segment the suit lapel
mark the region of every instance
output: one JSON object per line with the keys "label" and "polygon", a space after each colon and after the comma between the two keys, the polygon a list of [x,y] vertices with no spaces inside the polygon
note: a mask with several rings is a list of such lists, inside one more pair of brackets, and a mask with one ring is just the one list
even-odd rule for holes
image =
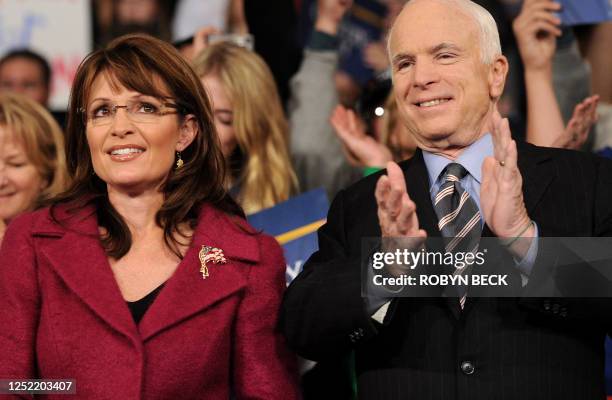
{"label": "suit lapel", "polygon": [[[260,258],[259,248],[255,233],[242,232],[236,224],[245,224],[241,221],[234,220],[214,208],[208,206],[203,209],[189,250],[173,275],[167,282],[141,321],[139,329],[143,341],[168,328],[200,312],[233,294],[245,288],[247,283],[243,269],[249,266],[237,265],[237,262],[256,263]],[[208,263],[209,277],[203,279],[200,269],[199,253],[203,246],[212,246],[222,250],[227,260],[227,264],[216,264]]]}
{"label": "suit lapel", "polygon": [[536,207],[555,177],[555,173],[553,164],[549,155],[542,152],[536,152],[532,150],[533,146],[526,144],[521,144],[518,148],[518,164],[523,180],[523,191],[525,204],[527,209],[528,215],[533,215]]}
{"label": "suit lapel", "polygon": [[58,206],[56,214],[63,226],[59,226],[50,220],[40,222],[33,228],[34,235],[41,238],[39,247],[40,251],[51,267],[61,278],[69,289],[77,296],[99,317],[114,329],[131,339],[137,341],[138,334],[135,325],[123,299],[99,239],[97,219],[93,207],[88,207],[73,214],[68,213],[65,206]]}

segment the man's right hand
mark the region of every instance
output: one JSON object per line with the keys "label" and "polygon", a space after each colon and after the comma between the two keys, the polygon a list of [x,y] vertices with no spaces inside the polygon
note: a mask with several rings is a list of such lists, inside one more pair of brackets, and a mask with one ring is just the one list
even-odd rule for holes
{"label": "man's right hand", "polygon": [[[387,162],[387,174],[380,177],[376,185],[375,194],[378,209],[377,213],[383,241],[383,252],[393,252],[397,249],[417,250],[421,247],[427,235],[425,231],[419,228],[419,223],[415,204],[410,198],[407,192],[406,182],[401,168],[394,162]],[[387,272],[392,275],[398,276],[410,271],[403,265],[390,265]]]}
{"label": "man's right hand", "polygon": [[416,205],[409,197],[403,172],[395,162],[387,162],[387,174],[380,177],[376,185],[375,194],[378,210],[378,216],[381,232],[383,238],[394,237],[425,238],[427,235],[425,231],[419,228],[419,223],[416,211]]}
{"label": "man's right hand", "polygon": [[378,221],[383,238],[390,237],[417,237],[424,238],[428,235],[423,229],[419,229],[419,220],[416,213],[416,206],[409,196],[402,170],[396,163],[391,161],[387,163],[387,175],[381,176],[376,185],[375,197],[378,208]]}

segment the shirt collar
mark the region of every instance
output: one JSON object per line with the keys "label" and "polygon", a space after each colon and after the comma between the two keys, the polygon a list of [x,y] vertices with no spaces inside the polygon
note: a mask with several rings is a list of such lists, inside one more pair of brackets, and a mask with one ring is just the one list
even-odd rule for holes
{"label": "shirt collar", "polygon": [[485,158],[494,154],[493,144],[491,134],[487,133],[464,150],[455,161],[453,161],[440,155],[431,153],[427,151],[423,151],[423,155],[429,178],[430,188],[436,183],[440,175],[447,165],[453,162],[461,164],[476,181],[480,184],[481,180],[481,172],[482,164]]}

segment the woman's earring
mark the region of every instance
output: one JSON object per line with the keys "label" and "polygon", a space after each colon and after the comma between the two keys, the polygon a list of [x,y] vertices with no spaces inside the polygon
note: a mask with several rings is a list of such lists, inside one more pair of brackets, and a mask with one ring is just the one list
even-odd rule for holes
{"label": "woman's earring", "polygon": [[181,157],[181,153],[177,151],[176,154],[176,159],[177,157],[176,164],[176,169],[177,169],[181,168],[184,164],[184,162]]}

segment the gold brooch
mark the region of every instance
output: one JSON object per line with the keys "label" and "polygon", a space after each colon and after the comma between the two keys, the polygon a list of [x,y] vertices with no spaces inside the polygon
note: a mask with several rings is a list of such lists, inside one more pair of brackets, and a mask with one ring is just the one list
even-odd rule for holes
{"label": "gold brooch", "polygon": [[209,276],[209,272],[207,264],[208,262],[212,262],[214,264],[226,264],[227,261],[221,249],[209,246],[203,245],[199,253],[199,259],[201,263],[200,271],[202,274],[202,278],[205,279]]}

